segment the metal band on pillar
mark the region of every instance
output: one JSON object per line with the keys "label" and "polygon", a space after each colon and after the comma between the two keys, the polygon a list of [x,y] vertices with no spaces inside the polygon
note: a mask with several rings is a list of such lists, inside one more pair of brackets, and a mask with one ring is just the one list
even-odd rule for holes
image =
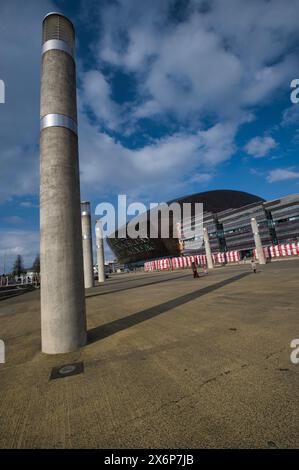
{"label": "metal band on pillar", "polygon": [[74,54],[72,49],[71,48],[65,41],[56,39],[52,39],[45,42],[42,47],[42,55],[48,51],[51,50],[60,50],[70,55],[73,59],[74,61]]}
{"label": "metal band on pillar", "polygon": [[47,115],[40,119],[40,129],[41,131],[46,128],[51,127],[63,127],[68,129],[75,133],[77,136],[77,124],[74,120],[67,116],[62,114],[47,114]]}
{"label": "metal band on pillar", "polygon": [[73,25],[68,18],[64,15],[60,13],[56,12],[51,12],[45,16],[43,20],[43,36],[42,55],[48,51],[53,50],[60,50],[70,55],[75,62],[74,46],[75,40],[75,31]]}

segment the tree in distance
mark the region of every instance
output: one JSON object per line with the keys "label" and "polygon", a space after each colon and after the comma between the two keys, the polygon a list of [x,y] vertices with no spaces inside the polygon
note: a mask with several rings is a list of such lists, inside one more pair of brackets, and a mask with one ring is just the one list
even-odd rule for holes
{"label": "tree in distance", "polygon": [[23,260],[21,255],[17,255],[17,257],[14,264],[13,269],[13,275],[18,276],[19,276],[24,273],[25,273],[25,269],[23,264]]}
{"label": "tree in distance", "polygon": [[40,273],[40,256],[41,255],[37,254],[32,266],[32,271],[36,273]]}

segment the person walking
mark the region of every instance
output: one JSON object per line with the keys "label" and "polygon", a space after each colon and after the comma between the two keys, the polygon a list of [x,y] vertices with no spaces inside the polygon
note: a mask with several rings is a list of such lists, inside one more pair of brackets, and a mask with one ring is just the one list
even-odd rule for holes
{"label": "person walking", "polygon": [[196,263],[194,262],[192,262],[192,268],[193,274],[193,278],[199,278],[199,276],[197,270]]}
{"label": "person walking", "polygon": [[257,271],[256,266],[256,262],[254,257],[252,257],[251,260],[251,266],[253,273],[256,273]]}

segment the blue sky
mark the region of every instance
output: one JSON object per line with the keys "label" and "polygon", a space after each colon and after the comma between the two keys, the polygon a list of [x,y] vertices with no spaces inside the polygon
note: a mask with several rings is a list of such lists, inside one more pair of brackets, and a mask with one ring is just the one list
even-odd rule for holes
{"label": "blue sky", "polygon": [[39,99],[41,23],[46,12],[57,10],[69,16],[76,27],[81,187],[82,199],[90,199],[94,208],[102,201],[115,201],[117,194],[126,194],[129,201],[157,202],[196,192],[222,188],[244,190],[269,199],[299,192],[298,134],[299,106],[290,102],[290,80],[299,77],[298,49],[299,45],[299,2],[295,0],[225,0],[192,0],[183,2],[171,0],[105,0],[100,1],[88,0],[2,0],[0,7],[0,77],[6,84],[6,104],[0,104],[0,272],[5,252],[10,265],[18,253],[22,253],[28,266],[38,251],[38,231]]}

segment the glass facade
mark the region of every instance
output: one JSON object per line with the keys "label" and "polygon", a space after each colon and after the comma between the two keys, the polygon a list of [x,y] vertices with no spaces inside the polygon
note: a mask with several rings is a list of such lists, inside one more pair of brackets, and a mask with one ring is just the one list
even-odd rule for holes
{"label": "glass facade", "polygon": [[265,203],[265,206],[271,214],[272,223],[275,231],[278,243],[287,243],[295,241],[299,241],[299,195],[293,195],[278,200],[272,201]]}
{"label": "glass facade", "polygon": [[[299,241],[299,195],[293,195],[273,201],[252,204],[236,209],[230,209],[220,212],[206,215],[204,219],[204,225],[208,230],[212,252],[237,250],[246,252],[255,248],[255,246],[250,222],[252,217],[256,217],[263,246],[267,246],[287,243]],[[200,254],[204,254],[204,246],[192,245],[191,239],[185,245],[184,254],[191,254],[197,252]]]}

